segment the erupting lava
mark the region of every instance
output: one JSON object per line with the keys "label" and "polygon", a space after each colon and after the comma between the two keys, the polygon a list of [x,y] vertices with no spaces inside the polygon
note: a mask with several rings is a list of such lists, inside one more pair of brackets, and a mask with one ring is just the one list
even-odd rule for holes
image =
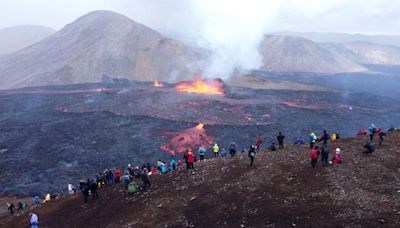
{"label": "erupting lava", "polygon": [[161,82],[157,80],[156,79],[153,83],[153,87],[164,87],[165,86],[164,83]]}
{"label": "erupting lava", "polygon": [[184,152],[186,149],[190,149],[194,150],[202,146],[207,149],[210,145],[212,145],[214,141],[213,137],[207,135],[204,128],[204,124],[200,123],[195,127],[191,128],[178,132],[166,132],[162,135],[168,139],[168,143],[161,145],[160,149],[172,154],[175,155],[178,153]]}
{"label": "erupting lava", "polygon": [[194,81],[190,82],[180,82],[175,86],[178,92],[195,93],[201,94],[216,95],[222,95],[224,94],[223,85],[221,81],[215,80],[205,80],[195,79]]}

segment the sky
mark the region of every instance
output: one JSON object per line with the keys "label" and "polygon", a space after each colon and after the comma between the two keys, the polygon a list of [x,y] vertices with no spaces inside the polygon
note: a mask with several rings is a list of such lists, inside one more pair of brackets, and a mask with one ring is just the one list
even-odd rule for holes
{"label": "sky", "polygon": [[47,26],[57,30],[72,22],[82,15],[95,10],[110,10],[121,13],[170,37],[182,40],[187,43],[212,50],[213,54],[210,61],[207,65],[208,74],[223,77],[232,74],[234,70],[257,69],[262,63],[262,58],[257,49],[265,33],[285,31],[308,32],[333,32],[400,35],[400,0],[395,0],[0,0],[0,28],[17,25],[33,24]]}

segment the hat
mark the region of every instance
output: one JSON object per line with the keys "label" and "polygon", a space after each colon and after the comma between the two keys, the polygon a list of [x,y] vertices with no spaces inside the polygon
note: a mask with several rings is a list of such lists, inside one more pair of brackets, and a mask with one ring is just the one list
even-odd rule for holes
{"label": "hat", "polygon": [[341,151],[340,148],[336,148],[336,154],[340,154]]}

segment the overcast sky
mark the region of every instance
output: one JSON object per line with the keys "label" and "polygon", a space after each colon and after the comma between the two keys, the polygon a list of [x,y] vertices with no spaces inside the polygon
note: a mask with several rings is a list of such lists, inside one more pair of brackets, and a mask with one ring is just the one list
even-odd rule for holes
{"label": "overcast sky", "polygon": [[[294,31],[341,32],[375,34],[400,34],[400,0],[394,0],[261,0],[257,1],[229,0],[216,0],[212,1],[206,0],[0,0],[0,28],[16,25],[27,24],[35,24],[48,26],[58,30],[78,17],[91,11],[101,9],[112,10],[127,15],[133,19],[163,32],[176,33],[196,33],[195,26],[204,26],[200,20],[219,20],[216,14],[231,17],[235,17],[245,21],[248,17],[255,19],[254,23],[262,23],[266,31]],[[261,17],[258,13],[252,17],[252,11],[261,11],[265,11],[265,15]]]}

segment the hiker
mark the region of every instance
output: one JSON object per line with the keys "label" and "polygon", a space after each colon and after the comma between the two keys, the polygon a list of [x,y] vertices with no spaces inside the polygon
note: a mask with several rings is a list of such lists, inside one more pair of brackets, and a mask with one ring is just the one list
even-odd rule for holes
{"label": "hiker", "polygon": [[214,155],[214,157],[218,157],[219,153],[219,147],[217,143],[215,143],[213,147]]}
{"label": "hiker", "polygon": [[129,172],[125,172],[123,176],[122,175],[122,180],[125,185],[126,190],[127,189],[129,184],[131,180],[131,177]]}
{"label": "hiker", "polygon": [[167,171],[167,170],[166,166],[164,162],[161,162],[161,167],[160,165],[161,171],[161,173],[166,173]]}
{"label": "hiker", "polygon": [[311,162],[312,169],[313,167],[314,169],[317,164],[319,151],[318,149],[318,146],[316,146],[311,150],[310,154]]}
{"label": "hiker", "polygon": [[120,179],[122,175],[122,171],[117,167],[114,172],[115,179],[115,183],[119,183],[120,181]]}
{"label": "hiker", "polygon": [[88,203],[89,193],[90,188],[89,183],[82,181],[80,183],[81,187],[81,191],[83,195],[83,202],[84,204]]}
{"label": "hiker", "polygon": [[[147,162],[146,167],[148,171],[150,171],[152,167],[151,166],[149,162]],[[173,161],[174,161],[174,160],[173,159]]]}
{"label": "hiker", "polygon": [[141,173],[141,179],[143,183],[143,191],[146,191],[148,187],[151,187],[151,185],[148,174],[147,169],[145,170]]}
{"label": "hiker", "polygon": [[261,151],[260,150],[260,148],[263,142],[260,137],[261,136],[257,136],[255,144],[257,152]]}
{"label": "hiker", "polygon": [[249,150],[248,155],[250,159],[250,165],[252,168],[256,154],[255,147],[256,146],[252,145]]}
{"label": "hiker", "polygon": [[[169,164],[169,167],[171,171],[174,171],[177,167],[176,161],[173,159],[172,159]],[[148,168],[147,170],[149,170]]]}
{"label": "hiker", "polygon": [[98,191],[97,193],[98,186],[97,182],[93,181],[95,180],[89,180],[88,178],[88,182],[91,194],[92,194],[93,199],[98,198]]}
{"label": "hiker", "polygon": [[68,184],[68,194],[71,195],[75,193],[76,191],[73,185],[72,184]]}
{"label": "hiker", "polygon": [[304,145],[305,143],[305,142],[302,136],[298,138],[296,143],[294,144],[300,145]]}
{"label": "hiker", "polygon": [[232,141],[229,147],[229,152],[231,156],[231,157],[235,156],[236,152],[236,143]]}
{"label": "hiker", "polygon": [[376,133],[376,126],[374,124],[370,124],[372,125],[368,128],[368,134],[370,137],[370,141],[373,141],[374,134]]}
{"label": "hiker", "polygon": [[105,172],[106,174],[107,184],[112,184],[114,181],[114,175],[112,171],[108,169],[107,168]]}
{"label": "hiker", "polygon": [[190,149],[187,154],[187,170],[191,170],[190,169],[194,170],[194,155],[192,151]]}
{"label": "hiker", "polygon": [[32,213],[29,213],[31,228],[38,228],[38,224],[39,222],[37,214],[33,213],[35,212],[30,212]]}
{"label": "hiker", "polygon": [[49,202],[51,200],[51,196],[49,192],[48,192],[45,197],[45,202]]}
{"label": "hiker", "polygon": [[7,203],[8,208],[7,206],[7,208],[11,215],[13,215],[14,214],[15,206],[13,203]]}
{"label": "hiker", "polygon": [[337,140],[337,136],[336,133],[332,133],[331,140],[332,142]]}
{"label": "hiker", "polygon": [[278,143],[279,145],[279,149],[283,149],[284,147],[284,143],[283,142],[285,137],[280,131],[277,137]]}
{"label": "hiker", "polygon": [[383,143],[386,136],[386,133],[382,130],[379,134],[379,145],[380,147]]}
{"label": "hiker", "polygon": [[340,149],[341,148],[336,148],[335,153],[332,159],[331,163],[336,164],[340,164],[342,161],[342,153]]}
{"label": "hiker", "polygon": [[181,160],[178,160],[178,168],[181,168],[183,164]]}
{"label": "hiker", "polygon": [[23,210],[23,205],[21,201],[20,203],[19,201],[17,210],[18,212]]}
{"label": "hiker", "polygon": [[365,145],[364,146],[365,150],[366,149],[363,153],[368,154],[370,154],[375,151],[375,146],[373,142],[371,141],[367,141]]}
{"label": "hiker", "polygon": [[203,161],[205,156],[206,150],[205,148],[201,146],[202,147],[199,147],[198,151],[200,159],[200,161]]}
{"label": "hiker", "polygon": [[[161,172],[161,169],[162,161],[160,160],[157,161],[157,166],[156,166],[159,171]],[[184,154],[184,158],[187,154],[187,149],[185,153]]]}
{"label": "hiker", "polygon": [[38,196],[34,196],[33,199],[33,204],[36,206],[40,204],[40,198]]}
{"label": "hiker", "polygon": [[272,142],[271,146],[268,148],[272,151],[276,151],[276,147],[275,142]]}
{"label": "hiker", "polygon": [[313,149],[314,147],[314,145],[318,138],[315,133],[316,132],[311,132],[309,136],[310,149]]}
{"label": "hiker", "polygon": [[326,130],[323,130],[323,133],[321,138],[320,139],[322,142],[323,140],[323,145],[327,145],[327,141],[330,139],[330,135],[328,134]]}
{"label": "hiker", "polygon": [[221,156],[223,159],[226,155],[227,157],[227,153],[224,147],[223,149],[222,147],[221,152]]}
{"label": "hiker", "polygon": [[322,165],[324,166],[328,165],[328,162],[330,150],[329,146],[326,144],[324,145],[323,145],[321,153],[322,160],[320,161],[322,161]]}

